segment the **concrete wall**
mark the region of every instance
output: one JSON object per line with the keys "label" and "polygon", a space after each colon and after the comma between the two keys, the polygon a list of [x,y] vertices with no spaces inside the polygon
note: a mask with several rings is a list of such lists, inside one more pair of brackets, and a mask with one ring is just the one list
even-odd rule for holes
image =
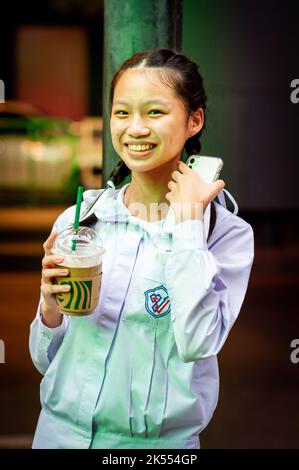
{"label": "concrete wall", "polygon": [[242,209],[254,210],[259,209],[298,209],[297,184],[298,178],[297,149],[297,131],[299,123],[299,105],[292,104],[290,98],[290,84],[292,79],[296,78],[296,12],[284,4],[274,4],[268,0],[261,2],[254,0],[215,2],[204,0],[184,0],[183,35],[183,51],[200,64],[200,70],[205,80],[208,97],[207,128],[202,138],[202,154],[222,156],[225,164],[223,174],[228,189],[234,194]]}

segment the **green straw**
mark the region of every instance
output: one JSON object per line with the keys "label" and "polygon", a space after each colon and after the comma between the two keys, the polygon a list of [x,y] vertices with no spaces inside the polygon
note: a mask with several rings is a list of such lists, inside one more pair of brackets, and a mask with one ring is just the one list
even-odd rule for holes
{"label": "green straw", "polygon": [[[78,186],[77,194],[76,209],[74,223],[73,225],[74,233],[77,234],[79,226],[80,212],[82,200],[83,188],[82,186]],[[72,251],[75,251],[76,249],[76,239],[72,240]]]}

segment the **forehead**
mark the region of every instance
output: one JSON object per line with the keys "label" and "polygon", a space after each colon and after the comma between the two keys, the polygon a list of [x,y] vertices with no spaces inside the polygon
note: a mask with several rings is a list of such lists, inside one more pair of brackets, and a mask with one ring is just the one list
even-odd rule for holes
{"label": "forehead", "polygon": [[119,79],[115,87],[113,101],[121,100],[125,101],[129,99],[134,101],[147,100],[150,98],[159,98],[172,103],[175,101],[179,101],[174,88],[172,86],[168,86],[161,78],[161,73],[163,78],[166,77],[165,70],[153,68],[132,68],[134,69],[129,69],[124,72]]}

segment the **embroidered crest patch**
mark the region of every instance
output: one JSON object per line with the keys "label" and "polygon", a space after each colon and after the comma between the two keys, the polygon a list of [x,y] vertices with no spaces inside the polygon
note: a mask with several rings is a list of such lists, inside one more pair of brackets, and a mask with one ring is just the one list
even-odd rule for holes
{"label": "embroidered crest patch", "polygon": [[155,288],[146,290],[144,293],[145,297],[145,307],[148,313],[150,313],[153,317],[158,318],[162,317],[166,315],[170,312],[170,302],[168,293],[166,288],[162,285]]}

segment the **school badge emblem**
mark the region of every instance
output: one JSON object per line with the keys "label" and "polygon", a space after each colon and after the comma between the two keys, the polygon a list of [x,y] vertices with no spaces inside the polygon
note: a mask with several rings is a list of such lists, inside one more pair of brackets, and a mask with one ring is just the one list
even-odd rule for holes
{"label": "school badge emblem", "polygon": [[170,312],[170,302],[168,293],[166,288],[162,285],[155,288],[149,289],[144,292],[145,298],[145,307],[148,313],[150,313],[153,317],[158,318],[162,317],[166,315]]}

